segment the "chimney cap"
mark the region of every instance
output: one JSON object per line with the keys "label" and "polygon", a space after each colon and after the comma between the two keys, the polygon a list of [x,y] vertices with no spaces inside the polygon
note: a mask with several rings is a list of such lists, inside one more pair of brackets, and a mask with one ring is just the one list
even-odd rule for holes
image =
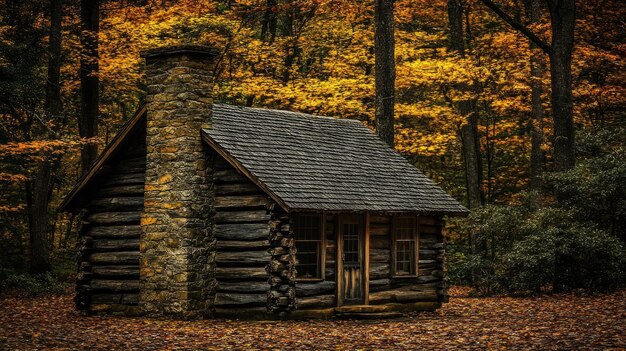
{"label": "chimney cap", "polygon": [[150,59],[170,56],[185,55],[190,55],[204,57],[211,59],[218,55],[219,50],[211,46],[206,45],[186,44],[182,44],[180,45],[173,45],[154,48],[146,50],[141,52],[140,57],[146,59]]}

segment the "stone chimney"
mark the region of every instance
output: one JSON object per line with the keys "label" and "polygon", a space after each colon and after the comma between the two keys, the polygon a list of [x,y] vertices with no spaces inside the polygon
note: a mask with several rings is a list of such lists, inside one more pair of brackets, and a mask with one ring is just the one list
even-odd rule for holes
{"label": "stone chimney", "polygon": [[152,49],[141,54],[146,61],[147,91],[147,158],[144,208],[141,219],[142,234],[140,244],[140,304],[147,315],[191,319],[211,315],[215,293],[215,240],[212,230],[214,206],[213,167],[206,148],[201,139],[201,129],[211,127],[213,101],[212,96],[213,79],[212,73],[217,50],[207,46],[186,45]]}

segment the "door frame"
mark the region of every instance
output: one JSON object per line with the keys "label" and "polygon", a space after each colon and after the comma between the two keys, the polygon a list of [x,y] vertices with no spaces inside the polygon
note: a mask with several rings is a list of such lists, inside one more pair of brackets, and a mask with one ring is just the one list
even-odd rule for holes
{"label": "door frame", "polygon": [[335,257],[336,267],[335,275],[336,283],[336,294],[337,306],[344,306],[343,285],[343,258],[342,254],[343,250],[343,224],[349,220],[351,223],[356,218],[360,226],[360,240],[359,255],[361,266],[361,290],[363,294],[363,304],[369,304],[369,261],[370,251],[369,238],[370,216],[368,212],[363,213],[339,213],[337,216],[337,227],[335,231],[336,237],[336,253]]}

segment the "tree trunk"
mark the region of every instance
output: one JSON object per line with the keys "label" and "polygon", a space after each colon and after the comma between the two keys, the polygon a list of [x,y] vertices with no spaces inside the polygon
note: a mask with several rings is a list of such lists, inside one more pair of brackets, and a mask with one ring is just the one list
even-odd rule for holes
{"label": "tree trunk", "polygon": [[549,0],[548,5],[551,17],[552,39],[550,58],[551,86],[551,99],[553,112],[554,134],[554,159],[556,171],[564,171],[573,168],[575,164],[574,143],[572,76],[571,69],[574,38],[575,16],[576,9],[575,0]]}
{"label": "tree trunk", "polygon": [[375,74],[376,96],[376,126],[377,132],[380,138],[393,148],[395,144],[394,137],[394,106],[395,62],[394,53],[395,49],[394,34],[394,19],[393,0],[375,0]]}
{"label": "tree trunk", "polygon": [[463,12],[460,0],[447,0],[447,5],[449,25],[449,48],[457,52],[463,56],[465,47],[463,35]]}
{"label": "tree trunk", "polygon": [[52,174],[51,169],[51,163],[45,159],[37,161],[35,173],[27,189],[28,202],[29,230],[30,272],[34,274],[49,271],[51,267],[49,259],[49,220],[48,212]]}
{"label": "tree trunk", "polygon": [[[99,88],[98,43],[99,21],[99,0],[81,0],[81,14],[82,28],[81,39],[82,53],[80,63],[81,103],[79,122],[79,133],[82,138],[92,138],[97,136],[97,125],[99,114]],[[85,173],[97,156],[97,145],[93,143],[89,143],[84,145],[81,151],[81,162],[82,172]]]}
{"label": "tree trunk", "polygon": [[[482,182],[482,158],[478,133],[478,116],[474,111],[472,102],[468,100],[462,100],[457,105],[460,114],[465,117],[466,123],[460,128],[460,132],[466,180],[467,195],[469,208],[475,208],[483,205]],[[448,0],[449,38],[450,50],[456,52],[461,56],[465,56],[465,50],[463,24],[463,10],[459,0]],[[455,87],[460,90],[468,90],[467,84]]]}
{"label": "tree trunk", "polygon": [[54,118],[59,118],[62,112],[62,106],[60,88],[61,45],[62,39],[62,0],[50,0],[49,6],[50,16],[48,68],[47,74],[46,91],[46,95],[44,107],[48,115]]}
{"label": "tree trunk", "polygon": [[[271,45],[274,41],[276,36],[277,24],[277,15],[276,13],[278,4],[276,0],[266,0],[265,13],[262,22],[261,39],[264,41],[268,41]],[[267,37],[269,33],[269,38]]]}
{"label": "tree trunk", "polygon": [[[50,161],[47,156],[36,162],[35,169],[27,189],[28,202],[30,267],[30,273],[41,273],[51,270],[49,257],[50,241],[49,235],[50,229],[49,206],[53,174],[57,163],[57,159]],[[44,107],[47,116],[58,118],[62,113],[62,108],[60,88],[60,76],[62,29],[62,0],[50,0],[49,5],[49,22],[50,20],[47,77]]]}
{"label": "tree trunk", "polygon": [[[531,89],[531,113],[528,125],[531,139],[530,170],[530,189],[533,199],[533,206],[538,207],[538,196],[541,190],[544,162],[544,156],[541,147],[543,140],[543,120],[544,114],[542,94],[543,94],[542,79],[545,66],[543,58],[543,52],[534,42],[530,41],[530,49],[531,53],[530,62],[530,80],[529,84]],[[526,0],[525,4],[529,26],[537,23],[541,20],[540,0]]]}

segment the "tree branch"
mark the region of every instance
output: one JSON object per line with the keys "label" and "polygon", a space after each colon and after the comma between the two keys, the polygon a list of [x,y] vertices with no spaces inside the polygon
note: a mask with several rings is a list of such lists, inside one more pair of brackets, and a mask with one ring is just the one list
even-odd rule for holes
{"label": "tree branch", "polygon": [[550,55],[552,51],[550,45],[537,36],[534,32],[527,27],[522,24],[514,19],[506,13],[491,0],[480,0],[488,7],[501,18],[515,29],[516,29],[523,34],[529,39],[533,42],[547,54]]}

